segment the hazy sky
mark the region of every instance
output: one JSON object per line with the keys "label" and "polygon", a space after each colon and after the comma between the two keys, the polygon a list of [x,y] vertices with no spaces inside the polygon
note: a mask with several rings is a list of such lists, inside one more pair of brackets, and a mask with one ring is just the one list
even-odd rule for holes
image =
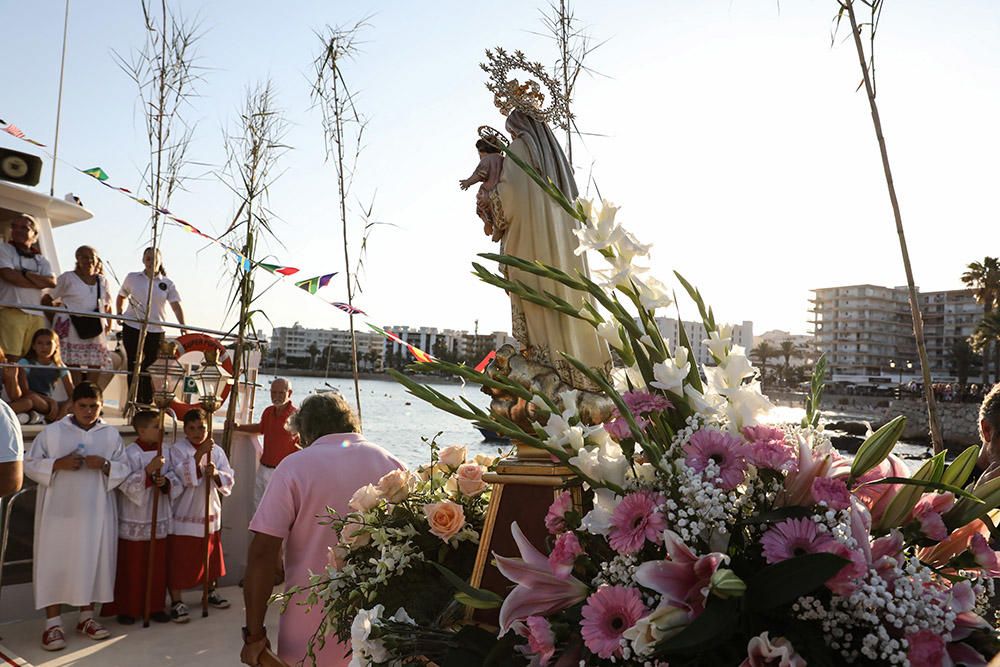
{"label": "hazy sky", "polygon": [[[620,218],[642,241],[652,242],[655,273],[666,282],[676,269],[698,285],[722,321],[753,320],[756,333],[772,328],[807,331],[809,288],[856,283],[897,285],[905,282],[881,168],[853,45],[829,39],[836,1],[722,0],[606,3],[580,0],[575,9],[597,41],[608,40],[587,62],[604,76],[581,79],[575,107],[581,129],[594,133],[574,156],[581,184],[590,173],[604,196],[623,205]],[[483,123],[503,127],[478,65],[486,47],[521,48],[534,60],[554,61],[554,47],[539,32],[539,2],[286,2],[170,2],[184,14],[199,17],[205,32],[198,51],[205,76],[188,117],[199,122],[191,157],[210,166],[191,169],[206,176],[174,199],[169,208],[205,231],[219,233],[234,213],[233,199],[212,173],[223,160],[223,127],[231,126],[248,84],[271,77],[290,123],[283,175],[271,192],[278,241],[268,245],[276,262],[300,267],[302,277],[341,270],[323,296],[345,300],[334,171],[324,160],[318,112],[309,108],[308,80],[319,43],[313,31],[373,14],[362,55],[344,70],[370,123],[353,194],[365,203],[374,197],[374,218],[396,225],[379,229],[371,239],[363,291],[356,301],[378,323],[448,327],[510,330],[507,297],[470,277],[473,255],[493,249],[474,213],[474,194],[456,187],[476,166],[475,129]],[[965,263],[1000,251],[997,221],[1000,139],[1000,4],[992,0],[940,2],[887,0],[877,44],[879,101],[917,281],[924,289],[956,289]],[[60,157],[81,168],[102,166],[116,184],[136,189],[148,153],[134,86],[116,64],[112,52],[127,54],[141,45],[144,30],[138,1],[72,1]],[[1,32],[7,57],[0,71],[0,116],[49,145],[54,131],[63,1],[5,2]],[[69,270],[76,245],[94,243],[119,276],[140,268],[139,256],[148,239],[148,211],[61,164],[57,173],[57,196],[73,190],[95,214],[93,221],[57,230],[61,267]],[[230,267],[219,250],[174,227],[165,236],[166,265],[179,287],[191,321],[214,327],[223,324]],[[274,324],[346,328],[347,316],[288,285],[277,285],[259,302]],[[32,148],[0,132],[0,145],[21,150]],[[691,304],[682,299],[684,317],[696,316]],[[349,233],[358,238],[357,205]]]}

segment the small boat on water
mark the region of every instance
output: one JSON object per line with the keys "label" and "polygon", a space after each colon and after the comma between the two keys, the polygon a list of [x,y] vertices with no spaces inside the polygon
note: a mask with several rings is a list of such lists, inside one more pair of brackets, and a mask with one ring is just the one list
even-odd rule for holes
{"label": "small boat on water", "polygon": [[509,443],[510,439],[492,430],[476,426],[475,427],[477,431],[479,431],[482,436],[484,441],[492,442]]}

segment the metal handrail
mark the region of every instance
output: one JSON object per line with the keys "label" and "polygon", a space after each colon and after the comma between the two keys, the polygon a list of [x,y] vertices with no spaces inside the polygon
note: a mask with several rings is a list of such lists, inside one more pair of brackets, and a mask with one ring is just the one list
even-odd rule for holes
{"label": "metal handrail", "polygon": [[26,486],[15,493],[8,497],[0,498],[0,520],[2,520],[2,524],[0,524],[0,596],[2,596],[3,586],[3,573],[5,566],[31,563],[33,559],[24,559],[17,561],[6,562],[6,556],[12,511],[15,500],[22,495],[36,489],[36,486]]}
{"label": "metal handrail", "polygon": [[[7,308],[23,310],[36,310],[43,313],[62,314],[95,317],[123,323],[129,323],[142,324],[145,320],[138,318],[128,317],[124,315],[117,315],[96,311],[80,311],[70,310],[64,307],[20,304],[0,302],[0,308]],[[149,320],[148,323],[152,325],[214,335],[226,339],[234,339],[238,336],[232,332],[225,332],[217,330],[178,323]],[[248,341],[261,342],[254,333],[254,337],[247,337]]]}

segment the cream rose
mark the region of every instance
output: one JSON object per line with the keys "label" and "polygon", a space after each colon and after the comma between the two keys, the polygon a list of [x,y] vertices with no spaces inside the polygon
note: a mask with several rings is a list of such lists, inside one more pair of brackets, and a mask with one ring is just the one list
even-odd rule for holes
{"label": "cream rose", "polygon": [[429,503],[423,506],[423,511],[428,521],[431,533],[446,542],[452,538],[465,524],[464,510],[461,505],[448,500],[436,503]]}
{"label": "cream rose", "polygon": [[368,484],[358,489],[349,500],[349,506],[356,511],[361,512],[366,512],[376,507],[381,499],[381,496],[378,489],[373,484]]}
{"label": "cream rose", "polygon": [[439,462],[453,470],[457,468],[465,462],[467,453],[467,447],[458,445],[452,445],[442,449],[439,454]]}
{"label": "cream rose", "polygon": [[480,453],[475,455],[474,462],[484,467],[488,468],[496,463],[499,458],[485,454]]}
{"label": "cream rose", "polygon": [[371,536],[363,523],[353,522],[345,523],[340,533],[340,542],[346,545],[351,549],[359,548],[367,545],[371,541]]}
{"label": "cream rose", "polygon": [[390,503],[399,503],[407,497],[412,489],[413,483],[413,476],[409,470],[393,470],[385,475],[378,481],[377,488],[380,496]]}
{"label": "cream rose", "polygon": [[480,494],[487,488],[487,484],[483,481],[484,467],[475,463],[469,463],[459,466],[456,475],[458,487],[462,494],[468,496],[474,496]]}

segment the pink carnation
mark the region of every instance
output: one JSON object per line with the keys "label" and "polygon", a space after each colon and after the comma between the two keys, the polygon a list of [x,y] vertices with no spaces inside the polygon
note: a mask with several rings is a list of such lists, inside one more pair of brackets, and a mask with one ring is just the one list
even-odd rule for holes
{"label": "pink carnation", "polygon": [[550,564],[553,572],[556,576],[568,576],[572,570],[577,557],[584,552],[575,533],[570,531],[559,534],[555,541],[552,551],[548,558]]}
{"label": "pink carnation", "polygon": [[634,415],[643,415],[652,412],[665,410],[673,408],[673,404],[666,398],[660,395],[644,391],[629,391],[622,394],[622,398],[629,410]]}
{"label": "pink carnation", "polygon": [[786,471],[790,472],[798,469],[794,451],[782,441],[770,440],[768,441],[757,441],[751,442],[747,456],[748,460],[758,468],[772,470],[781,472]]}
{"label": "pink carnation", "polygon": [[943,637],[930,630],[922,630],[907,637],[909,645],[907,656],[912,667],[939,667],[945,663],[945,643]]}
{"label": "pink carnation", "polygon": [[767,442],[772,442],[785,443],[785,434],[783,430],[769,425],[759,424],[760,425],[747,426],[743,428],[741,432],[748,442],[752,443]]}
{"label": "pink carnation", "polygon": [[528,647],[521,647],[521,652],[539,659],[534,663],[541,667],[546,667],[554,656],[555,650],[555,636],[548,621],[540,616],[534,615],[526,618],[524,622],[515,624],[515,632],[519,635],[526,638],[528,642]]}
{"label": "pink carnation", "polygon": [[647,540],[653,543],[662,542],[662,533],[666,525],[665,519],[657,508],[665,502],[663,495],[649,491],[641,491],[626,495],[614,510],[610,522],[609,543],[613,549],[622,554],[633,554],[639,551]]}
{"label": "pink carnation", "polygon": [[694,433],[683,447],[686,454],[685,461],[688,466],[697,471],[704,471],[711,460],[719,466],[722,487],[728,490],[736,487],[744,480],[747,467],[747,463],[744,454],[745,447],[740,439],[731,434],[709,429],[703,429]]}
{"label": "pink carnation", "polygon": [[[626,419],[620,416],[612,420],[603,424],[605,430],[618,442],[633,437],[631,429]],[[636,424],[640,430],[644,431],[649,425],[649,421],[642,417],[635,418]]]}
{"label": "pink carnation", "polygon": [[543,523],[551,534],[556,534],[565,531],[567,527],[565,520],[565,516],[573,507],[572,497],[569,491],[564,491],[558,496],[557,496],[549,508]]}
{"label": "pink carnation", "polygon": [[620,655],[622,635],[647,613],[638,589],[621,586],[609,586],[605,585],[589,596],[582,610],[581,632],[585,646],[599,657],[605,659]]}
{"label": "pink carnation", "polygon": [[851,496],[844,481],[838,478],[818,477],[812,482],[812,495],[817,503],[825,502],[828,507],[835,510],[841,510],[846,509],[851,506]]}

